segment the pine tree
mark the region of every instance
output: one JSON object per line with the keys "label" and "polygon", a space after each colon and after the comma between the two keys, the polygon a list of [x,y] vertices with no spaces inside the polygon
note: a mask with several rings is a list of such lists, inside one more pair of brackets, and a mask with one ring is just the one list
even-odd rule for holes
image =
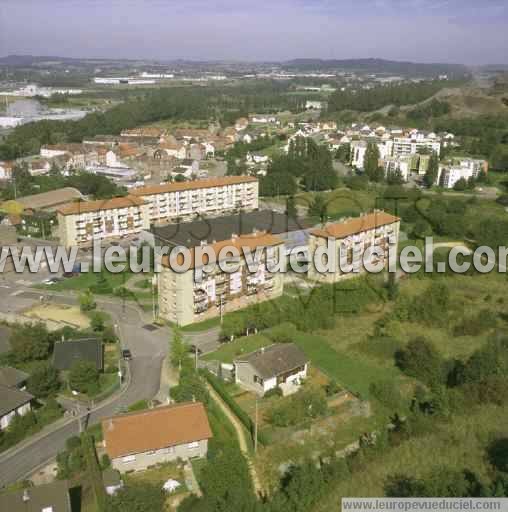
{"label": "pine tree", "polygon": [[438,177],[439,167],[439,160],[436,152],[432,152],[429,161],[428,168],[424,176],[424,182],[427,187],[432,187],[436,182]]}
{"label": "pine tree", "polygon": [[370,181],[376,182],[381,181],[383,177],[383,173],[380,168],[379,163],[380,155],[379,150],[377,144],[373,143],[368,143],[364,159],[364,170]]}

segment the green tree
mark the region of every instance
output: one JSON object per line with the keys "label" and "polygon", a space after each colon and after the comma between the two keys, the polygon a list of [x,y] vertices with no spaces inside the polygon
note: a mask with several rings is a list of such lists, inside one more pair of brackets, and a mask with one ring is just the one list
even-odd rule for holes
{"label": "green tree", "polygon": [[56,393],[60,386],[57,370],[53,366],[48,363],[44,362],[35,367],[32,371],[27,382],[27,388],[29,392],[38,398],[45,398]]}
{"label": "green tree", "polygon": [[435,185],[438,177],[439,169],[439,159],[436,152],[433,151],[430,157],[427,170],[424,176],[424,182],[427,187],[431,187]]}
{"label": "green tree", "polygon": [[287,198],[286,205],[286,212],[285,212],[288,217],[292,219],[296,219],[297,217],[297,211],[295,197],[292,195]]}
{"label": "green tree", "polygon": [[93,296],[92,292],[89,290],[87,290],[80,295],[79,298],[80,307],[81,311],[86,312],[94,310],[96,307],[96,303]]}
{"label": "green tree", "polygon": [[454,190],[459,191],[463,191],[467,189],[468,187],[468,183],[465,178],[461,178],[453,185]]}
{"label": "green tree", "polygon": [[52,345],[52,339],[46,327],[40,323],[30,325],[18,325],[13,330],[10,337],[11,353],[12,357],[17,361],[23,362],[46,359],[49,355]]}
{"label": "green tree", "polygon": [[174,328],[173,338],[170,345],[170,358],[172,366],[180,370],[185,359],[188,358],[188,347],[185,343],[181,332],[178,328]]}
{"label": "green tree", "polygon": [[105,328],[105,321],[104,317],[102,313],[97,311],[93,311],[90,316],[92,330],[95,332],[103,332]]}
{"label": "green tree", "polygon": [[82,393],[93,394],[98,391],[99,383],[99,372],[96,368],[96,366],[93,362],[82,360],[74,362],[69,371],[69,382],[71,389],[78,391]]}
{"label": "green tree", "polygon": [[433,345],[422,337],[418,337],[408,342],[407,346],[396,353],[396,365],[409,376],[416,378],[429,385],[437,385],[443,382],[444,378],[444,366],[442,358]]}
{"label": "green tree", "polygon": [[373,143],[368,143],[366,151],[364,158],[364,173],[368,176],[369,180],[375,182],[379,182],[383,180],[384,174],[382,170],[379,165],[380,155],[379,150],[377,144]]}
{"label": "green tree", "polygon": [[312,202],[309,207],[309,216],[319,218],[321,222],[325,222],[327,219],[327,207],[328,207],[326,199],[323,194],[316,194],[314,197]]}

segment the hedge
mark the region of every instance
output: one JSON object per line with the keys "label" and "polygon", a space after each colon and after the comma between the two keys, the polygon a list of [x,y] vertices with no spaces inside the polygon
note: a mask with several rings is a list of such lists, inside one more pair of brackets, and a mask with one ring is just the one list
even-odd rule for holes
{"label": "hedge", "polygon": [[[253,421],[250,417],[237,403],[230,395],[224,386],[221,380],[205,369],[203,373],[205,377],[212,387],[218,394],[242,423],[251,435],[252,439],[254,438],[255,426]],[[264,435],[258,430],[258,442],[264,445],[268,444],[268,441]]]}
{"label": "hedge", "polygon": [[102,477],[102,473],[98,463],[93,437],[87,433],[84,433],[82,439],[82,445],[87,467],[88,475],[89,475],[97,511],[100,512],[107,512],[107,498]]}

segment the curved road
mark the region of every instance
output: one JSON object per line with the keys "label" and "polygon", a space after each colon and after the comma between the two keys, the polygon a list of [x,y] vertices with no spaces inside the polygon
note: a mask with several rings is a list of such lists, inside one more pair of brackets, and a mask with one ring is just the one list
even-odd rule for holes
{"label": "curved road", "polygon": [[[153,331],[148,330],[143,327],[146,323],[142,313],[137,307],[106,300],[98,300],[98,309],[108,312],[118,327],[122,346],[131,350],[134,359],[129,363],[130,371],[130,378],[127,385],[123,390],[90,411],[89,425],[100,422],[103,418],[113,415],[136,401],[155,397],[159,392],[162,361],[167,353],[171,330],[167,328],[159,328]],[[0,455],[0,487],[12,483],[29,475],[35,470],[51,460],[64,449],[66,439],[79,433],[79,424],[77,418],[60,425],[46,434],[40,433],[28,439],[17,446]],[[45,294],[51,296],[61,303],[76,303],[76,297],[63,294]],[[40,297],[40,292],[26,289],[20,292],[24,299],[36,298]]]}

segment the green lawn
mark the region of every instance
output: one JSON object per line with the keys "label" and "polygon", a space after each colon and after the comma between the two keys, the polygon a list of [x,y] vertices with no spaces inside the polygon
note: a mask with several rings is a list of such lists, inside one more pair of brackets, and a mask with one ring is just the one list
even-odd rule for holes
{"label": "green lawn", "polygon": [[259,349],[265,346],[271,345],[274,342],[262,335],[259,334],[246,337],[242,337],[230,343],[225,343],[215,352],[203,356],[203,359],[208,360],[218,360],[226,363],[230,363],[240,355],[249,353]]}
{"label": "green lawn", "polygon": [[345,388],[356,394],[360,394],[362,398],[367,398],[369,394],[369,387],[372,382],[385,379],[398,379],[400,375],[399,371],[394,367],[386,367],[374,364],[364,360],[360,357],[356,357],[343,351],[334,350],[323,336],[305,333],[299,333],[294,340],[297,345],[303,350],[310,359],[311,363],[320,369],[330,378],[335,380]]}
{"label": "green lawn", "polygon": [[[52,291],[66,291],[70,290],[83,291],[98,284],[98,279],[101,275],[100,273],[86,272],[73,277],[67,278],[50,286],[51,287],[42,285],[45,289]],[[112,289],[123,285],[125,281],[129,280],[130,274],[118,273],[119,274],[103,273]]]}

